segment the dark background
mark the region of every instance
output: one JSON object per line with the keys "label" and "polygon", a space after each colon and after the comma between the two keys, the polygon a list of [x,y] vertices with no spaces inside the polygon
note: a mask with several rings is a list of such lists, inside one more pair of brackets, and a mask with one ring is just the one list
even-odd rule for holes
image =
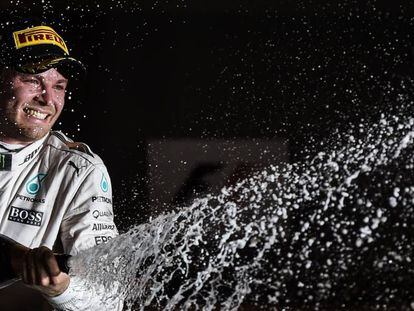
{"label": "dark background", "polygon": [[112,178],[114,193],[114,207],[121,232],[131,225],[145,221],[166,208],[154,209],[149,197],[147,147],[150,140],[191,138],[208,140],[215,139],[282,139],[288,143],[288,161],[299,161],[344,139],[356,131],[360,123],[376,122],[380,114],[398,111],[392,100],[401,88],[400,80],[412,76],[412,18],[414,11],[412,1],[337,1],[151,1],[144,3],[132,1],[46,1],[37,5],[26,1],[1,1],[2,22],[21,12],[34,14],[54,23],[66,33],[65,38],[74,55],[83,60],[90,70],[80,90],[74,90],[58,127],[78,140],[86,142],[105,160]]}

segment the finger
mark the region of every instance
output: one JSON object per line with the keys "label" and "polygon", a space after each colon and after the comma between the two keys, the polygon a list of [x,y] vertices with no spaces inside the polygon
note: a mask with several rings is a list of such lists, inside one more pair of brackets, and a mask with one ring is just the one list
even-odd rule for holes
{"label": "finger", "polygon": [[[66,273],[62,272],[57,276],[53,277],[52,276],[52,281],[53,283],[51,284],[55,285],[59,285],[65,283],[69,277]],[[63,288],[66,290],[67,287]]]}
{"label": "finger", "polygon": [[25,269],[26,271],[26,284],[33,285],[35,284],[36,277],[35,273],[35,266],[33,252],[32,250],[29,250],[26,255]]}
{"label": "finger", "polygon": [[47,271],[43,257],[44,250],[42,248],[38,248],[33,250],[34,254],[35,273],[36,277],[36,285],[45,286],[49,286],[51,282],[50,278]]}
{"label": "finger", "polygon": [[[51,250],[46,247],[41,247],[40,249],[41,251],[42,261],[45,272],[50,278],[52,280],[57,276],[61,273],[56,258]],[[52,285],[54,282],[52,281]]]}
{"label": "finger", "polygon": [[23,282],[23,283],[28,284],[28,276],[26,267],[27,265],[27,260],[28,252],[26,252],[23,257],[21,265],[21,278]]}

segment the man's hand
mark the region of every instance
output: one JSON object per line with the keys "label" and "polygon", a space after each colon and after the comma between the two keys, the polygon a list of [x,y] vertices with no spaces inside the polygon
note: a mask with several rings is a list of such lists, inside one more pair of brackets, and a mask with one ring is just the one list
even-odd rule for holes
{"label": "man's hand", "polygon": [[32,249],[27,248],[21,245],[18,245],[12,249],[10,256],[12,267],[15,272],[22,280],[25,284],[36,289],[45,295],[53,297],[59,295],[65,291],[69,285],[70,281],[70,277],[65,273],[61,272],[53,252],[48,248],[44,246]]}

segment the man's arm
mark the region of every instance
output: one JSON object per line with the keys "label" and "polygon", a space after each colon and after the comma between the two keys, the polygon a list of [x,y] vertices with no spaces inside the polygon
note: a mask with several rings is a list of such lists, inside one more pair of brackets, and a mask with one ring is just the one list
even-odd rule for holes
{"label": "man's arm", "polygon": [[[113,220],[112,195],[111,185],[109,177],[105,167],[102,163],[94,166],[83,180],[72,201],[71,205],[67,211],[60,228],[60,237],[62,244],[64,253],[75,255],[82,251],[100,244],[114,237],[118,234],[116,227]],[[53,306],[60,310],[109,310],[113,311],[122,309],[122,303],[119,301],[105,302],[105,306],[100,303],[107,297],[100,297],[100,293],[94,288],[84,288],[81,277],[76,276],[71,278],[68,289],[60,295],[55,297],[46,297]],[[114,308],[113,305],[119,305]]]}
{"label": "man's arm", "polygon": [[11,260],[13,248],[17,248],[14,254],[16,254],[17,256],[18,250],[23,250],[25,247],[16,242],[9,238],[3,235],[0,235],[0,288],[5,287],[14,282],[18,280],[18,277],[13,268]]}
{"label": "man's arm", "polygon": [[[74,277],[70,278],[67,274],[60,271],[55,257],[52,251],[44,246],[34,249],[30,249],[5,236],[0,235],[0,288],[8,285],[21,278],[23,283],[40,291],[49,302],[59,310],[103,310],[122,310],[122,303],[119,299],[102,308],[101,298],[94,288],[85,288],[80,278]],[[104,166],[100,164],[98,168],[94,167],[82,181],[61,224],[60,235],[65,254],[75,255],[81,251],[102,243],[118,235],[113,219],[112,198],[111,186],[109,177]]]}
{"label": "man's arm", "polygon": [[3,235],[0,235],[0,280],[2,287],[6,286],[20,279],[27,285],[36,289],[45,295],[50,297],[62,294],[67,288],[69,284],[69,276],[60,271],[57,261],[52,251],[44,246],[34,249],[30,249],[11,239]]}

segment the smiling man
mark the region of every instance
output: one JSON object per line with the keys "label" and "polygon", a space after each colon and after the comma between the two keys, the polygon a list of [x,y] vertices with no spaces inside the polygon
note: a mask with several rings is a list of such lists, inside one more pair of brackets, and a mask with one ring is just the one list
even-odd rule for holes
{"label": "smiling man", "polygon": [[65,92],[68,81],[58,70],[52,68],[46,71],[36,74],[29,74],[9,69],[3,70],[3,75],[1,80],[3,81],[2,104],[0,107],[2,114],[2,119],[0,125],[0,140],[5,143],[27,145],[46,136],[60,115],[64,105],[65,99]]}
{"label": "smiling man", "polygon": [[[56,253],[75,254],[109,240],[118,234],[113,221],[112,198],[110,180],[106,169],[100,158],[84,144],[73,142],[60,132],[51,131],[59,117],[65,104],[65,95],[68,85],[84,73],[84,66],[70,55],[64,39],[50,26],[26,21],[22,23],[11,23],[0,37],[1,50],[0,65],[0,288],[0,310],[49,310],[52,306],[60,310],[105,310],[99,305],[100,297],[93,289],[83,289],[80,281],[59,269]],[[104,302],[108,310],[122,309],[121,303],[117,301]],[[18,292],[18,299],[14,299],[11,288]],[[26,301],[24,292],[30,293]]]}

